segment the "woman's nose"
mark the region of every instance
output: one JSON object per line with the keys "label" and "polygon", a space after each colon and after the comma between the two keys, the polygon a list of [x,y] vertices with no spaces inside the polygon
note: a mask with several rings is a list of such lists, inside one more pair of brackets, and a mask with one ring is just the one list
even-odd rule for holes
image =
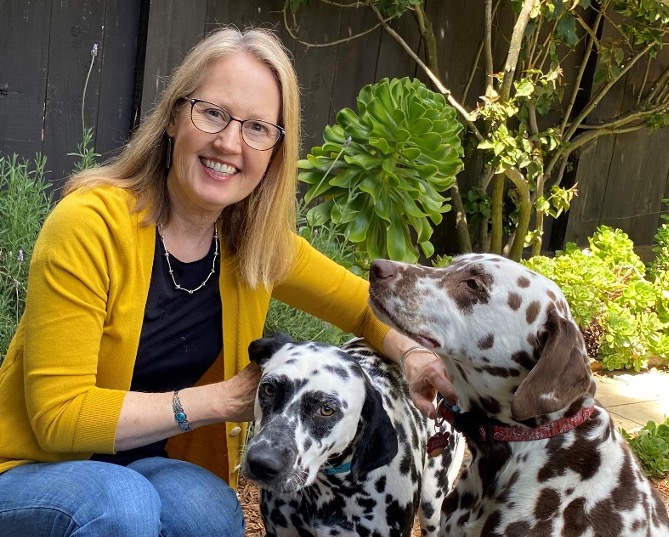
{"label": "woman's nose", "polygon": [[240,122],[232,118],[228,125],[223,130],[216,134],[216,139],[214,144],[218,146],[230,149],[241,150],[241,148],[244,143],[243,141],[241,128],[242,126]]}

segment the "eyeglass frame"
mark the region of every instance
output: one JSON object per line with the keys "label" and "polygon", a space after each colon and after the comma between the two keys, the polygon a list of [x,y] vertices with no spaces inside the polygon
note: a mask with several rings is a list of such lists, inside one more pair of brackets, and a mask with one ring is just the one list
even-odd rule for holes
{"label": "eyeglass frame", "polygon": [[[213,102],[197,98],[186,97],[182,99],[186,101],[191,105],[190,117],[191,121],[195,128],[202,132],[209,134],[217,134],[225,130],[231,123],[233,121],[240,123],[240,135],[245,144],[252,149],[259,151],[267,151],[274,148],[283,138],[286,132],[284,128],[274,123],[264,120],[256,118],[248,118],[243,120],[234,116],[225,108]],[[225,112],[230,118],[226,125],[216,132],[210,132],[202,130],[201,128],[197,126],[193,118],[193,114],[194,106],[199,103],[205,103],[210,105]],[[279,135],[273,145],[265,149],[259,149],[250,145],[244,137],[243,124],[250,121],[258,121],[270,125],[277,128],[279,132]]]}

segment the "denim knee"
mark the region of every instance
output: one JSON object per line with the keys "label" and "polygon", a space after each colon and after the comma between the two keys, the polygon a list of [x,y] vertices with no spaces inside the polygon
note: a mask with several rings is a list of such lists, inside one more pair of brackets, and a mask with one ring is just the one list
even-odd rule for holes
{"label": "denim knee", "polygon": [[148,480],[138,473],[121,466],[93,461],[74,461],[58,463],[35,463],[14,468],[0,475],[0,526],[3,537],[59,536],[66,537],[75,534],[79,537],[98,537],[102,535],[118,537],[156,537],[161,529],[160,515],[161,505],[158,493]]}
{"label": "denim knee", "polygon": [[117,479],[109,479],[99,483],[96,491],[90,490],[91,499],[87,504],[83,504],[80,510],[74,513],[74,520],[81,520],[79,532],[83,528],[90,529],[90,535],[107,535],[135,537],[144,535],[155,537],[159,534],[161,527],[160,515],[161,511],[161,500],[159,494],[150,482],[143,476],[127,468],[120,466],[116,474]]}
{"label": "denim knee", "polygon": [[244,520],[243,511],[235,492],[225,481],[207,470],[196,465],[178,460],[158,458],[140,460],[129,466],[144,475],[156,489],[161,498],[162,508],[161,518],[163,527],[162,537],[244,537]]}

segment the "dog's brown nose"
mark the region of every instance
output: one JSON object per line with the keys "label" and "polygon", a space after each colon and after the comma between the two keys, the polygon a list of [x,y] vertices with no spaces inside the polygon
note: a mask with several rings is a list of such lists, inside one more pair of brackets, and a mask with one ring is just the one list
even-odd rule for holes
{"label": "dog's brown nose", "polygon": [[388,260],[376,260],[372,262],[370,269],[370,281],[379,280],[387,280],[392,279],[397,276],[398,272],[397,264]]}

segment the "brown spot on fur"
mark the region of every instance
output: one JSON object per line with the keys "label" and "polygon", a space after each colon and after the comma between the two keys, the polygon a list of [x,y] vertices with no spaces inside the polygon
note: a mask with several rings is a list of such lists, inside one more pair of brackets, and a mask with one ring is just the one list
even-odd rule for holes
{"label": "brown spot on fur", "polygon": [[539,520],[549,520],[557,514],[560,506],[560,496],[558,492],[553,489],[544,488],[537,497],[534,509],[534,516]]}
{"label": "brown spot on fur", "polygon": [[579,497],[569,503],[564,512],[565,525],[562,534],[563,537],[578,537],[582,535],[588,527],[588,525],[584,510],[585,502],[585,498]]}
{"label": "brown spot on fur", "polygon": [[509,368],[497,366],[485,366],[476,368],[476,371],[481,372],[485,372],[493,376],[502,378],[515,377],[520,376],[520,370],[513,368]]}
{"label": "brown spot on fur", "polygon": [[491,415],[495,415],[499,413],[501,409],[499,402],[495,399],[491,397],[481,397],[479,400],[479,405],[487,414]]}
{"label": "brown spot on fur", "polygon": [[495,334],[491,333],[484,338],[478,341],[477,345],[479,349],[483,350],[492,348],[494,344],[494,335]]}
{"label": "brown spot on fur", "polygon": [[577,436],[571,444],[564,443],[564,437],[557,436],[550,439],[546,447],[549,456],[544,467],[540,469],[537,477],[540,482],[546,482],[555,477],[564,475],[569,469],[579,475],[579,479],[583,481],[591,478],[600,470],[601,462],[601,455],[598,447],[602,439],[592,439],[588,438],[588,434],[595,424],[594,420],[590,419],[575,429],[573,433]]}
{"label": "brown spot on fur", "polygon": [[520,351],[513,353],[512,358],[514,362],[515,362],[525,369],[528,370],[532,369],[536,363],[536,359],[533,359],[527,352],[523,351]]}
{"label": "brown spot on fur", "polygon": [[555,302],[557,299],[557,297],[553,291],[549,290],[548,289],[547,294],[552,301]]}
{"label": "brown spot on fur", "polygon": [[557,309],[564,315],[562,316],[568,317],[569,309],[567,305],[563,300],[557,302]]}
{"label": "brown spot on fur", "polygon": [[492,537],[500,536],[495,530],[500,527],[501,518],[501,514],[499,510],[497,510],[490,514],[485,523],[481,531],[481,535]]}
{"label": "brown spot on fur", "polygon": [[522,288],[528,288],[530,284],[530,280],[527,278],[523,276],[522,276],[517,279],[517,285]]}
{"label": "brown spot on fur", "polygon": [[448,268],[454,267],[445,279],[444,287],[451,298],[460,310],[466,313],[472,313],[474,305],[481,304],[488,304],[490,297],[490,289],[494,281],[492,275],[486,272],[481,265],[475,264],[466,266],[462,268],[455,269],[456,265],[455,263]]}
{"label": "brown spot on fur", "polygon": [[531,534],[530,531],[531,528],[529,523],[525,521],[518,521],[512,523],[508,525],[504,533],[504,537],[524,537]]}
{"label": "brown spot on fur", "polygon": [[510,292],[508,298],[508,304],[511,309],[515,311],[519,309],[522,302],[522,298],[520,294],[515,292]]}
{"label": "brown spot on fur", "polygon": [[623,523],[620,515],[617,511],[614,501],[610,498],[605,499],[596,503],[589,513],[590,517],[591,523],[597,530],[597,535],[622,535]]}
{"label": "brown spot on fur", "polygon": [[535,300],[530,303],[526,310],[526,320],[528,325],[534,322],[538,316],[541,307],[540,302]]}

